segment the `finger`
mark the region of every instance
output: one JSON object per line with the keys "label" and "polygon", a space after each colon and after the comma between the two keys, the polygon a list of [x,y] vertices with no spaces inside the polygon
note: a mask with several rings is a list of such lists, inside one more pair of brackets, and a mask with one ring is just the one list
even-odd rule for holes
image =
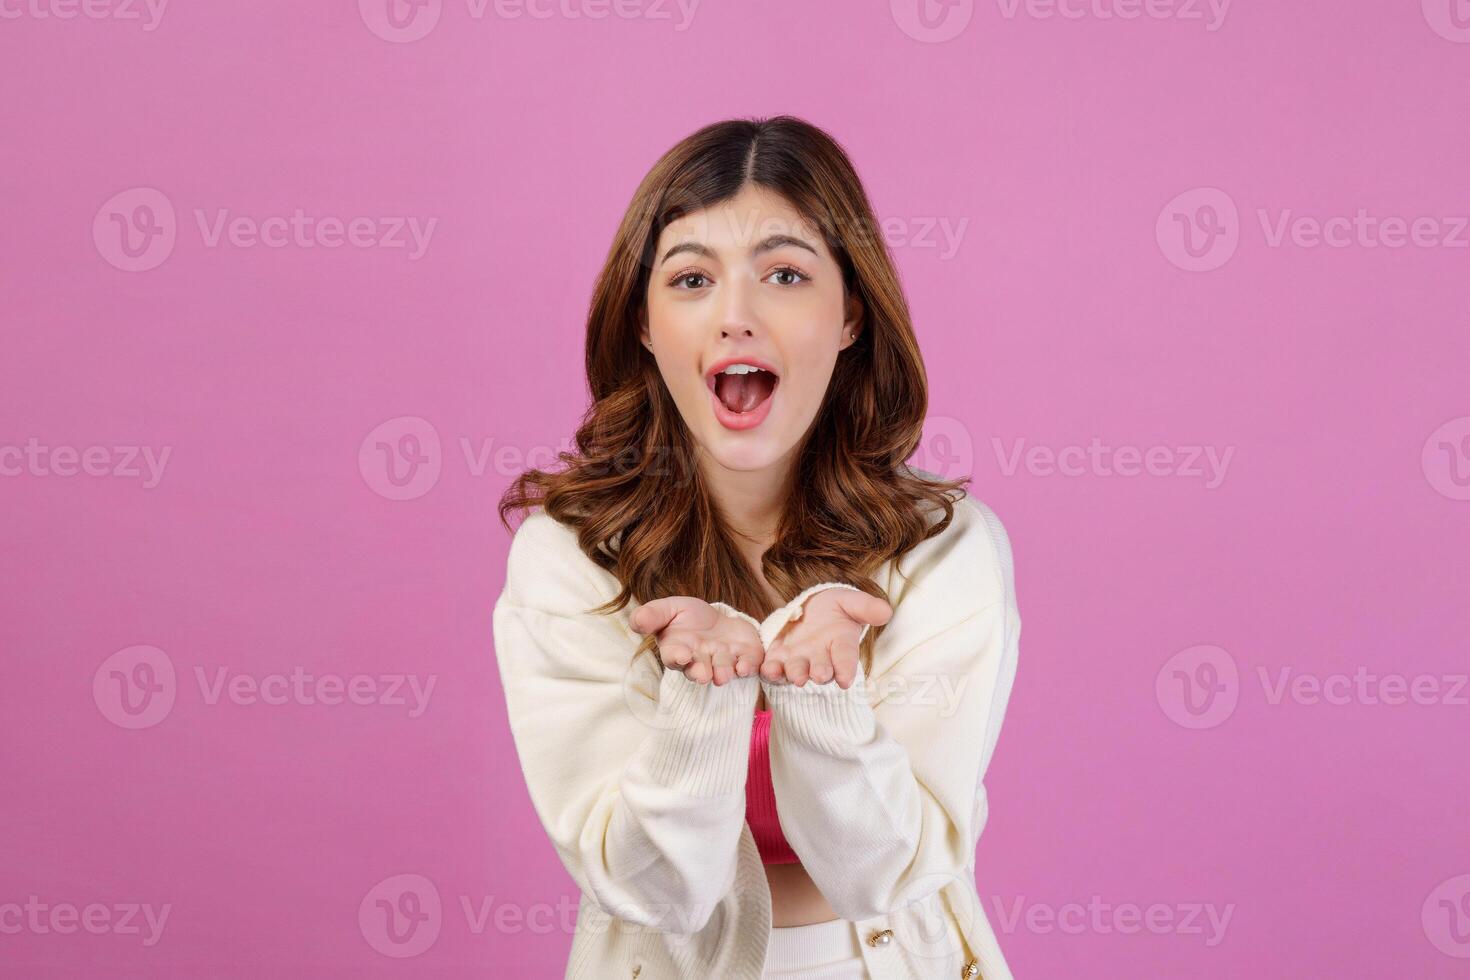
{"label": "finger", "polygon": [[833,673],[833,667],[829,652],[824,649],[813,654],[809,661],[808,673],[811,680],[815,683],[823,683],[832,679]]}
{"label": "finger", "polygon": [[715,685],[721,685],[729,681],[734,675],[735,653],[726,645],[722,644],[723,649],[712,657],[712,665],[713,677]]}
{"label": "finger", "polygon": [[778,640],[769,649],[765,650],[763,660],[760,667],[760,676],[769,682],[780,682],[786,679],[785,666],[786,647]]}
{"label": "finger", "polygon": [[786,660],[786,676],[791,683],[801,686],[809,679],[810,669],[810,660],[804,655],[794,653]]}
{"label": "finger", "polygon": [[669,596],[651,601],[638,607],[630,617],[630,627],[636,632],[644,635],[661,631],[672,621],[677,611]]}
{"label": "finger", "polygon": [[712,678],[712,672],[709,657],[697,651],[694,660],[684,671],[686,677],[698,683],[708,683]]}
{"label": "finger", "polygon": [[892,617],[892,608],[890,604],[882,599],[864,592],[848,590],[841,590],[838,603],[844,612],[854,621],[873,626],[884,626]]}
{"label": "finger", "polygon": [[686,667],[693,661],[694,655],[687,645],[678,642],[660,643],[661,656],[665,665],[679,669]]}
{"label": "finger", "polygon": [[857,641],[846,638],[837,638],[832,645],[832,663],[835,677],[839,687],[845,690],[851,686],[856,679],[860,653]]}
{"label": "finger", "polygon": [[745,677],[754,675],[759,669],[763,659],[761,647],[757,644],[744,644],[739,647],[735,666],[735,670],[738,676]]}

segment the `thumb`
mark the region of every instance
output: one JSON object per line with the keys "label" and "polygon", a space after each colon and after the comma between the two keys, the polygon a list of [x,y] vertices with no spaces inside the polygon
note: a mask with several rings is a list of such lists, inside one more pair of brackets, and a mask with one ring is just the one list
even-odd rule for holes
{"label": "thumb", "polygon": [[677,613],[669,596],[651,601],[639,607],[630,617],[630,626],[636,632],[644,635],[657,633],[667,627]]}
{"label": "thumb", "polygon": [[892,615],[891,605],[882,598],[858,591],[843,590],[838,604],[850,618],[857,622],[874,626],[882,626],[890,620]]}

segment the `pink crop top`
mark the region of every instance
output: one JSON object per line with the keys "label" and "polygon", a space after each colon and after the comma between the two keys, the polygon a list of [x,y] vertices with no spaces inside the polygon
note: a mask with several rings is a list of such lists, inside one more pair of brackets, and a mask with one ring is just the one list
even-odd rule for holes
{"label": "pink crop top", "polygon": [[746,793],[746,817],[764,864],[782,864],[797,863],[799,859],[784,837],[779,823],[769,757],[769,736],[772,714],[770,709],[755,711]]}

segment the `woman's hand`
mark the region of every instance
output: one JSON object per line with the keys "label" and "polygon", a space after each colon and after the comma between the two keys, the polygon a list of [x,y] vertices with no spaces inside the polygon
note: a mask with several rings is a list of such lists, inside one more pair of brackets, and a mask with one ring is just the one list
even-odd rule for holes
{"label": "woman's hand", "polygon": [[690,680],[700,683],[713,682],[720,686],[737,675],[742,677],[754,675],[759,669],[764,658],[764,651],[757,630],[746,621],[723,613],[699,598],[675,596],[654,600],[639,607],[630,618],[631,629],[640,634],[655,634],[662,661],[666,668],[683,671]]}
{"label": "woman's hand", "polygon": [[847,689],[855,681],[859,656],[859,640],[864,625],[879,626],[886,624],[892,616],[892,608],[885,600],[860,591],[834,588],[821,591],[804,601],[801,617],[787,625],[765,653],[760,675],[766,680],[774,683],[783,679],[802,687],[808,679],[820,683],[836,678],[840,688]]}

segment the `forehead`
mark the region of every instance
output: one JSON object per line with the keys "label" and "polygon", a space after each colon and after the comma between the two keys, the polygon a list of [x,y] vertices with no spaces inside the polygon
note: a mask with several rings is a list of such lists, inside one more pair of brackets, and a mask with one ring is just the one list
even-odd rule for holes
{"label": "forehead", "polygon": [[824,258],[830,254],[816,225],[806,220],[787,199],[775,192],[747,184],[734,198],[676,219],[661,232],[657,244],[660,254],[679,242],[697,242],[715,250],[736,253],[749,251],[758,243],[773,235],[790,235],[804,240]]}

